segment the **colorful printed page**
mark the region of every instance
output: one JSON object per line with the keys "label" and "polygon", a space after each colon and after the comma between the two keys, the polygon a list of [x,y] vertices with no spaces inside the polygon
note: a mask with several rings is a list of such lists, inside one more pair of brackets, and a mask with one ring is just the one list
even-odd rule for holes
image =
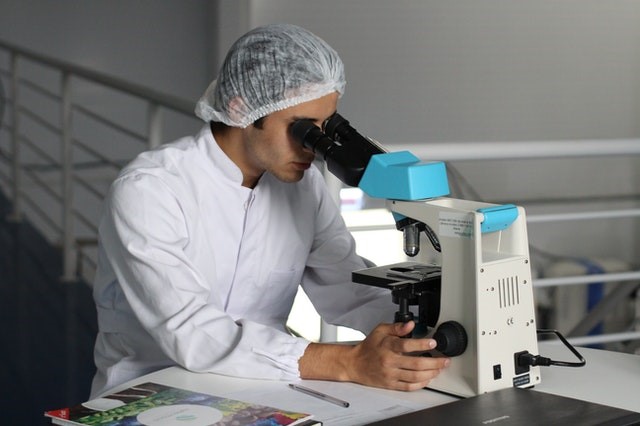
{"label": "colorful printed page", "polygon": [[45,412],[45,416],[50,417],[54,423],[65,425],[118,426],[166,426],[178,424],[189,426],[228,425],[277,426],[292,426],[307,422],[312,417],[308,414],[286,411],[271,407],[186,390],[153,383],[144,383],[113,394],[84,403],[74,407]]}

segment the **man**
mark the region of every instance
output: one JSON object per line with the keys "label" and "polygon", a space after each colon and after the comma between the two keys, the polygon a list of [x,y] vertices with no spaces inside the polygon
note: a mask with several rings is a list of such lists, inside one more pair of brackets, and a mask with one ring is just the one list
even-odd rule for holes
{"label": "man", "polygon": [[[446,359],[405,355],[435,348],[433,339],[401,339],[413,328],[413,324],[384,324],[396,311],[388,291],[351,283],[351,271],[367,266],[355,252],[354,243],[326,189],[320,173],[312,164],[314,155],[291,137],[289,129],[294,120],[308,119],[319,125],[334,113],[345,86],[343,64],[334,50],[313,34],[293,25],[272,25],[255,29],[239,39],[230,50],[219,74],[197,105],[196,112],[207,124],[196,136],[182,139],[139,156],[123,170],[110,189],[100,225],[99,263],[94,289],[100,327],[94,354],[98,370],[91,389],[94,397],[123,382],[164,367],[178,365],[193,371],[266,379],[295,380],[299,378],[349,381],[392,389],[412,390],[423,387],[449,363]],[[365,340],[355,345],[313,343],[286,333],[285,325],[299,283],[323,318],[330,323],[348,326],[369,333]]]}

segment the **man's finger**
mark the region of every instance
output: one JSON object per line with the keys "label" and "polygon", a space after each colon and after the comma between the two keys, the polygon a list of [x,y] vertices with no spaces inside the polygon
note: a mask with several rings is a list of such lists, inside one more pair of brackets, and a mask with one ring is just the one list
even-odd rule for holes
{"label": "man's finger", "polygon": [[410,353],[419,353],[431,350],[436,348],[437,343],[434,339],[428,338],[416,338],[414,339],[398,339],[398,340],[394,349],[398,352],[407,354]]}
{"label": "man's finger", "polygon": [[420,370],[405,370],[399,369],[397,377],[398,381],[409,383],[423,383],[428,382],[432,380],[440,374],[441,369]]}
{"label": "man's finger", "polygon": [[415,325],[414,321],[409,321],[405,323],[398,322],[393,324],[392,327],[392,334],[396,336],[401,337],[405,336],[411,332],[414,329]]}

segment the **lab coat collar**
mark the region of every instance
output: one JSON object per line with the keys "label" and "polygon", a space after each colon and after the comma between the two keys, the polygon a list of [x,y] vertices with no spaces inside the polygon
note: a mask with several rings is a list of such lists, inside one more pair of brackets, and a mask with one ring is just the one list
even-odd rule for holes
{"label": "lab coat collar", "polygon": [[199,148],[205,152],[215,168],[222,172],[222,174],[236,184],[242,185],[243,177],[242,171],[240,169],[224,152],[217,143],[208,124],[205,124],[202,128],[196,138]]}

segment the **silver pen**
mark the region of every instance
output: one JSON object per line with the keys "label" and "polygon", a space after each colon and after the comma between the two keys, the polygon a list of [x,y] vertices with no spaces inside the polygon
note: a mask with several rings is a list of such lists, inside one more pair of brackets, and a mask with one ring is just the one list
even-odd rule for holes
{"label": "silver pen", "polygon": [[349,402],[342,400],[309,388],[302,386],[294,384],[287,385],[292,389],[296,390],[315,397],[335,404],[346,408],[350,406]]}

